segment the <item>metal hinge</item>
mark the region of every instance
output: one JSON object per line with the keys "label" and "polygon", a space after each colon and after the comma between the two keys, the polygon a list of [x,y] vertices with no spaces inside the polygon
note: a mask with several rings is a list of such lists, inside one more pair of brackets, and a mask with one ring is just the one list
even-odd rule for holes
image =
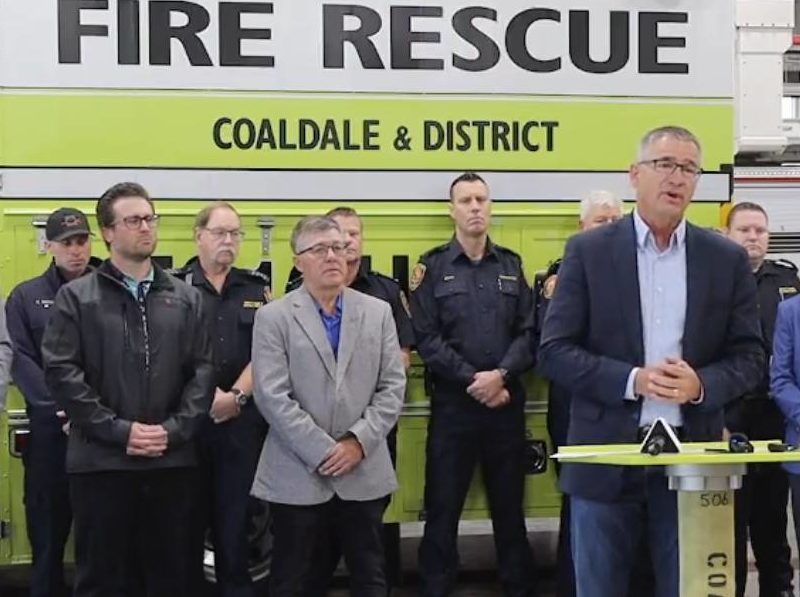
{"label": "metal hinge", "polygon": [[0,539],[5,539],[11,537],[11,525],[10,521],[2,520],[0,523]]}

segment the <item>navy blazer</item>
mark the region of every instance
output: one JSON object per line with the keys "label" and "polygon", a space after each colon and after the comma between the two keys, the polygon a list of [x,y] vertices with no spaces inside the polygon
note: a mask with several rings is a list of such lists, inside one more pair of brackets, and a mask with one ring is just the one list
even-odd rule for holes
{"label": "navy blazer", "polygon": [[[590,444],[636,443],[641,402],[623,399],[631,368],[645,365],[634,221],[630,214],[614,224],[573,236],[568,242],[556,289],[543,325],[539,357],[542,374],[572,391],[573,399],[568,438],[569,445]],[[745,250],[720,235],[686,223],[687,290],[686,318],[682,343],[683,358],[697,371],[705,393],[702,403],[682,406],[685,437],[691,441],[721,440],[724,422],[723,405],[756,386],[764,373],[765,355],[759,326],[756,287]],[[567,493],[602,502],[641,496],[643,475],[640,470],[604,465],[570,464],[564,466],[560,486]]]}

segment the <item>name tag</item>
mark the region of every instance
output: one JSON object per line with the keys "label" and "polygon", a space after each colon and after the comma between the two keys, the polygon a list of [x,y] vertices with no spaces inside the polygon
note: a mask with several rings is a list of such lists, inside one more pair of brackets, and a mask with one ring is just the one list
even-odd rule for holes
{"label": "name tag", "polygon": [[781,297],[781,300],[785,300],[786,298],[790,298],[798,293],[797,289],[793,287],[779,287],[779,293]]}
{"label": "name tag", "polygon": [[36,305],[41,307],[45,309],[49,309],[54,303],[54,300],[48,299],[36,299],[35,302]]}
{"label": "name tag", "polygon": [[262,301],[244,301],[243,304],[243,308],[250,309],[257,309],[266,304]]}

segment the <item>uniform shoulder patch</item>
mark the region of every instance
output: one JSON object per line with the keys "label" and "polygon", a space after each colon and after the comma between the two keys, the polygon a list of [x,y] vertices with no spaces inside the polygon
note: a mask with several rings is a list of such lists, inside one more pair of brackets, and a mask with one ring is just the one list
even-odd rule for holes
{"label": "uniform shoulder patch", "polygon": [[547,277],[544,281],[542,285],[542,289],[541,293],[543,298],[550,300],[554,294],[557,282],[558,276],[557,274],[552,274]]}
{"label": "uniform shoulder patch", "polygon": [[790,261],[785,259],[778,259],[773,261],[774,264],[780,267],[794,271],[798,271],[797,265]]}
{"label": "uniform shoulder patch", "polygon": [[422,282],[426,273],[427,267],[424,263],[419,262],[415,266],[412,272],[409,283],[410,292],[414,292],[419,286]]}

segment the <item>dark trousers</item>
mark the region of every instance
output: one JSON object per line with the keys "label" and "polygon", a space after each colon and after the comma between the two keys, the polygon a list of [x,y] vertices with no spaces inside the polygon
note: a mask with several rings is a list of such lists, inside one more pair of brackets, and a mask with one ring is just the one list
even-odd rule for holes
{"label": "dark trousers", "polygon": [[434,410],[428,428],[425,497],[425,531],[419,550],[419,572],[422,584],[421,594],[426,597],[441,597],[449,594],[455,584],[459,563],[457,547],[458,523],[476,465],[480,464],[491,514],[500,580],[506,595],[516,597],[529,597],[535,594],[533,556],[528,542],[523,510],[524,484],[524,417],[521,411],[474,418],[451,416],[445,411]]}
{"label": "dark trousers", "polygon": [[217,593],[223,597],[250,597],[254,595],[249,569],[249,524],[258,505],[249,494],[267,430],[266,422],[251,402],[243,408],[238,418],[216,425],[209,419],[205,422],[198,441],[198,448],[200,464],[198,472],[198,489],[195,499],[197,521],[194,525],[193,580],[194,592],[199,594],[204,583],[203,558],[206,534],[210,528],[213,546]]}
{"label": "dark trousers", "polygon": [[[791,564],[791,552],[787,539],[787,509],[789,482],[786,474],[779,464],[748,465],[748,471],[743,480],[743,487],[735,494],[736,597],[743,597],[747,578],[747,548],[748,536],[753,550],[758,571],[760,597],[773,597],[792,590],[793,570]],[[729,430],[744,433],[752,440],[769,440],[783,437],[784,418],[774,401],[766,397],[743,400],[731,405],[726,413],[726,422]]]}
{"label": "dark trousers", "polygon": [[70,489],[74,512],[76,571],[74,597],[194,597],[189,590],[189,564],[187,556],[190,548],[192,513],[191,505],[196,485],[194,468],[174,468],[170,469],[139,471],[116,471],[70,475]]}
{"label": "dark trousers", "polygon": [[69,594],[64,581],[63,557],[72,522],[72,513],[69,496],[69,485],[65,468],[66,446],[67,437],[62,430],[60,420],[53,418],[31,419],[28,441],[23,457],[25,470],[24,487],[24,497],[28,537],[32,551],[32,566],[30,584],[30,597],[61,597]]}
{"label": "dark trousers", "polygon": [[334,496],[328,503],[308,506],[300,506],[272,503],[274,546],[269,591],[270,597],[322,597],[325,593],[319,593],[319,574],[329,575],[330,563],[325,557],[320,558],[319,542],[335,537],[337,544],[341,546],[350,575],[350,595],[354,597],[385,597],[388,589],[385,571],[385,562],[382,539],[382,517],[388,502],[388,497],[365,501],[346,501]]}
{"label": "dark trousers", "polygon": [[[328,570],[321,570],[315,575],[310,594],[315,595],[323,595],[331,583],[343,554],[343,550],[339,539],[335,534],[321,539],[318,543],[319,554],[316,556],[323,561],[327,561],[329,565]],[[399,523],[383,523],[383,539],[384,551],[387,561],[386,575],[389,586],[393,586],[399,584],[400,569],[393,569],[392,562],[399,568],[400,531]],[[387,444],[393,466],[396,465],[397,428],[395,425],[387,436]]]}
{"label": "dark trousers", "polygon": [[677,502],[676,493],[669,490],[663,470],[655,468],[642,472],[646,475],[645,494],[640,501],[597,502],[571,496],[572,546],[578,597],[617,597],[631,593],[631,579],[634,578],[642,542],[646,540],[652,560],[652,568],[655,572],[655,590],[645,594],[655,597],[677,597],[679,589],[678,534]]}
{"label": "dark trousers", "polygon": [[791,592],[794,573],[791,564],[791,551],[788,544],[786,531],[788,522],[787,509],[789,486],[787,475],[779,464],[748,465],[748,471],[743,480],[743,487],[735,494],[736,568],[736,597],[744,597],[747,577],[747,547],[748,533],[758,569],[760,597],[776,597],[787,591]]}

